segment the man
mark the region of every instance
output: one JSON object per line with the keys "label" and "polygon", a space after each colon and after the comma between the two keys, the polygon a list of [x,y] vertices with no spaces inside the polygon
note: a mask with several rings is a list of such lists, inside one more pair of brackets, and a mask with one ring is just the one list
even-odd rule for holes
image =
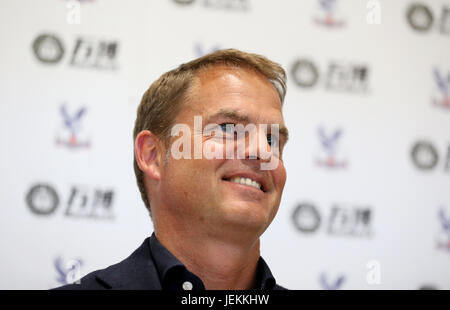
{"label": "man", "polygon": [[[138,108],[134,132],[135,150],[134,167],[140,192],[153,220],[154,232],[131,256],[116,265],[88,274],[79,283],[63,287],[69,289],[160,289],[183,290],[224,289],[280,289],[265,262],[260,256],[260,237],[277,213],[286,179],[286,173],[282,160],[282,151],[288,137],[281,110],[286,88],[286,76],[281,66],[259,55],[229,49],[215,52],[192,61],[162,75],[145,93]],[[249,131],[238,131],[244,126]]]}

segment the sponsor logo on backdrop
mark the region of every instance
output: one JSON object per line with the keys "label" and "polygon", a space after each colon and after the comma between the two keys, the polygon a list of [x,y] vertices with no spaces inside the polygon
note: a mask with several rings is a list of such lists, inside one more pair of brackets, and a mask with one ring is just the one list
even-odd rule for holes
{"label": "sponsor logo on backdrop", "polygon": [[302,203],[297,206],[294,210],[292,216],[294,225],[300,232],[305,233],[312,233],[316,231],[320,227],[321,221],[321,216],[319,212],[315,206],[311,204],[307,203]]}
{"label": "sponsor logo on backdrop", "polygon": [[102,219],[113,219],[112,205],[114,196],[114,191],[109,189],[107,190],[82,186],[72,186],[66,208],[65,215],[69,217],[82,217]]}
{"label": "sponsor logo on backdrop", "polygon": [[326,133],[323,127],[318,127],[318,134],[320,142],[322,149],[321,155],[317,157],[315,162],[317,166],[335,170],[338,169],[342,169],[347,167],[347,160],[338,159],[337,156],[338,151],[337,150],[339,139],[342,135],[342,129],[339,128],[333,131]]}
{"label": "sponsor logo on backdrop", "polygon": [[367,92],[368,76],[368,72],[369,70],[367,65],[354,64],[343,62],[331,62],[329,64],[326,76],[325,85],[326,89],[334,91],[351,92]]}
{"label": "sponsor logo on backdrop", "polygon": [[42,34],[37,37],[34,41],[32,45],[32,49],[36,58],[43,63],[48,64],[55,64],[59,62],[63,58],[65,51],[62,41],[55,35],[51,34]]}
{"label": "sponsor logo on backdrop", "polygon": [[444,208],[444,206],[439,207],[438,216],[440,227],[440,231],[438,235],[437,242],[437,248],[443,250],[449,251],[450,253],[450,212],[448,212],[448,209]]}
{"label": "sponsor logo on backdrop", "polygon": [[318,5],[320,9],[320,12],[316,14],[313,20],[317,25],[323,26],[327,28],[343,28],[346,24],[342,17],[339,16],[337,11],[338,5],[337,7],[338,1],[336,0],[318,0]]}
{"label": "sponsor logo on backdrop", "polygon": [[315,64],[311,61],[307,59],[301,59],[296,61],[292,67],[291,72],[295,83],[300,87],[305,88],[309,88],[315,86],[319,78],[319,73],[317,68]]}
{"label": "sponsor logo on backdrop", "polygon": [[[60,199],[60,195],[55,187],[47,183],[39,183],[31,186],[26,195],[26,202],[31,212],[40,217],[54,215],[58,214],[70,218],[89,218],[103,220],[112,220],[114,217],[113,202],[115,192],[111,189],[106,189],[84,185],[70,186],[65,199]],[[61,208],[63,209],[57,212]]]}
{"label": "sponsor logo on backdrop", "polygon": [[346,279],[345,275],[341,274],[336,277],[332,279],[324,272],[323,271],[320,275],[319,279],[320,285],[323,290],[337,290],[341,289]]}
{"label": "sponsor logo on backdrop", "polygon": [[316,64],[312,61],[308,59],[298,59],[293,64],[291,68],[291,75],[294,82],[299,88],[312,88],[318,86],[324,87],[327,91],[331,91],[353,93],[364,93],[368,91],[369,75],[369,67],[365,64],[356,64],[343,61],[330,61],[325,70],[321,72]]}
{"label": "sponsor logo on backdrop", "polygon": [[182,7],[188,7],[192,6],[199,5],[206,8],[215,9],[235,11],[250,11],[250,0],[173,0],[174,2]]}
{"label": "sponsor logo on backdrop", "polygon": [[109,70],[113,70],[117,69],[116,59],[118,47],[118,43],[116,42],[107,41],[90,38],[78,38],[76,41],[75,46],[72,52],[71,60],[70,61],[70,65],[77,67],[92,68],[104,69]]}
{"label": "sponsor logo on backdrop", "polygon": [[412,162],[416,168],[422,171],[431,171],[442,168],[444,172],[450,172],[450,145],[447,146],[446,157],[445,152],[441,153],[444,154],[444,158],[441,162],[440,158],[440,154],[438,148],[431,142],[427,140],[419,140],[413,144],[411,150],[410,155]]}
{"label": "sponsor logo on backdrop", "polygon": [[34,214],[39,215],[48,215],[53,214],[59,205],[60,200],[58,195],[56,191],[51,185],[47,184],[38,184],[31,187],[26,196],[26,202],[29,208]]}
{"label": "sponsor logo on backdrop", "polygon": [[34,40],[32,45],[34,54],[37,59],[44,64],[50,65],[55,65],[61,63],[65,63],[72,67],[100,69],[101,70],[116,70],[118,67],[117,63],[118,45],[118,41],[110,41],[88,37],[78,37],[71,46],[70,53],[66,53],[65,46],[62,39],[53,34],[41,34]]}
{"label": "sponsor logo on backdrop", "polygon": [[447,74],[443,72],[439,71],[439,69],[435,67],[433,71],[433,75],[435,80],[437,91],[432,101],[435,106],[447,109],[450,109],[450,72],[446,72]]}
{"label": "sponsor logo on backdrop", "polygon": [[221,49],[222,48],[218,45],[215,45],[206,49],[201,43],[197,43],[194,48],[195,56],[197,57],[201,57],[205,55]]}
{"label": "sponsor logo on backdrop", "polygon": [[53,265],[55,269],[57,275],[56,280],[59,286],[70,284],[80,284],[81,272],[81,267],[83,263],[81,259],[76,259],[64,260],[60,255],[54,259]]}
{"label": "sponsor logo on backdrop", "polygon": [[331,208],[331,212],[329,216],[329,220],[327,229],[327,233],[331,235],[355,236],[362,237],[371,237],[371,231],[372,209],[365,207],[344,207],[335,205]]}
{"label": "sponsor logo on backdrop", "polygon": [[450,7],[442,6],[440,10],[434,12],[427,4],[423,3],[412,3],[407,9],[406,15],[407,21],[413,30],[424,33],[428,32],[432,30],[446,35],[450,34]]}
{"label": "sponsor logo on backdrop", "polygon": [[82,129],[82,121],[86,113],[87,109],[86,107],[81,107],[71,112],[68,111],[67,104],[63,103],[60,108],[60,114],[62,121],[62,125],[60,130],[59,128],[55,141],[56,145],[63,146],[71,149],[90,148],[91,144],[90,139],[86,137],[81,137]]}
{"label": "sponsor logo on backdrop", "polygon": [[332,207],[327,210],[325,218],[314,204],[308,203],[300,203],[293,209],[292,218],[294,227],[302,234],[308,234],[317,233],[321,231],[331,236],[364,237],[373,237],[372,227],[373,213],[372,208],[364,206],[351,206],[340,204],[335,204],[331,206]]}

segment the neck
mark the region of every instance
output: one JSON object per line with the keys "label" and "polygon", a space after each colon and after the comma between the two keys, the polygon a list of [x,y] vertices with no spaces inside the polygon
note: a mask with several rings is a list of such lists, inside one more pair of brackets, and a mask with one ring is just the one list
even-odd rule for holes
{"label": "neck", "polygon": [[154,223],[156,237],[177,259],[185,265],[188,270],[198,276],[203,282],[206,289],[213,290],[239,290],[252,289],[255,287],[256,275],[256,270],[260,254],[260,245],[259,238],[256,234],[251,238],[245,238],[245,231],[241,236],[244,238],[230,238],[225,229],[223,235],[212,234],[204,230],[193,228],[201,226],[191,225],[186,228],[183,224],[177,225],[172,221],[167,222],[159,220]]}

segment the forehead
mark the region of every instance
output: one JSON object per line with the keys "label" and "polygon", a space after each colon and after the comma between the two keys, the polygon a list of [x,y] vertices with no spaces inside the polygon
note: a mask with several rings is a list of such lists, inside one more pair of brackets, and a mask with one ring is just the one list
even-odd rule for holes
{"label": "forehead", "polygon": [[270,81],[262,74],[252,69],[224,66],[214,66],[198,72],[188,93],[188,98],[185,106],[192,114],[208,116],[220,110],[235,110],[248,117],[251,121],[261,123],[282,123],[283,119],[281,109],[281,102],[277,91]]}

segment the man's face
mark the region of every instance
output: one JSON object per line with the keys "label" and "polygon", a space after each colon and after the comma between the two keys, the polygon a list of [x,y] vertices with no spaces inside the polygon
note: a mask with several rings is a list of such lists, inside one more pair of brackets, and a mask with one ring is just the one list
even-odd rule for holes
{"label": "man's face", "polygon": [[[276,160],[276,168],[271,170],[261,170],[261,160],[253,158],[236,159],[236,153],[233,159],[227,159],[225,141],[205,134],[194,128],[194,116],[202,116],[202,130],[209,124],[217,124],[225,128],[225,124],[241,124],[245,126],[250,123],[255,124],[258,129],[258,135],[267,135],[264,131],[259,129],[259,124],[266,124],[269,132],[272,124],[279,124],[282,129],[284,124],[279,97],[274,87],[265,77],[250,70],[218,66],[199,73],[189,93],[189,98],[183,105],[173,124],[187,124],[191,132],[191,159],[174,159],[171,152],[162,168],[160,190],[159,194],[163,201],[163,207],[167,208],[176,219],[190,225],[208,226],[208,232],[219,232],[226,228],[245,229],[249,232],[262,234],[272,221],[278,209],[286,179],[286,172],[281,157],[286,138],[281,134],[279,144],[280,154],[271,160]],[[223,158],[208,159],[203,155],[201,159],[194,159],[194,138],[201,142],[202,147],[212,146],[223,150]],[[263,187],[260,189],[250,185],[236,183],[239,177],[249,178],[258,182]],[[227,146],[235,149],[237,143],[233,142]],[[171,137],[172,143],[180,137]],[[270,149],[267,143],[264,148]]]}

